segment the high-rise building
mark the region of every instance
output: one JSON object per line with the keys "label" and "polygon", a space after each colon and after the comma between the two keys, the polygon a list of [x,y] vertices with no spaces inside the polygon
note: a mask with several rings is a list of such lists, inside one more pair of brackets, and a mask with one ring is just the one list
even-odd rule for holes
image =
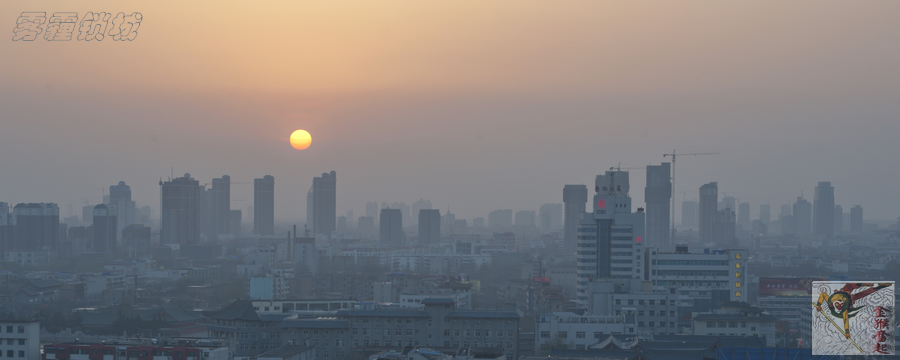
{"label": "high-rise building", "polygon": [[107,209],[112,215],[116,216],[117,222],[117,236],[121,239],[122,230],[128,225],[136,223],[136,203],[131,200],[131,188],[123,181],[119,181],[118,184],[109,187],[109,201]]}
{"label": "high-rise building", "polygon": [[230,228],[227,234],[237,237],[241,236],[242,211],[238,209],[229,210],[229,224]]}
{"label": "high-rise building", "polygon": [[793,217],[795,233],[799,235],[806,235],[811,233],[812,207],[811,203],[802,197],[798,197],[797,201],[793,205]]}
{"label": "high-rise building", "polygon": [[515,212],[515,223],[514,221],[515,226],[528,227],[535,226],[535,211],[531,210],[523,210]]}
{"label": "high-rise building", "polygon": [[854,234],[861,234],[863,231],[863,224],[864,226],[863,217],[863,209],[860,205],[856,205],[851,208],[850,213],[850,232]]}
{"label": "high-rise building", "polygon": [[745,230],[750,230],[751,225],[750,216],[750,204],[747,202],[742,202],[738,204],[737,213],[737,222],[740,227]]}
{"label": "high-rise building", "polygon": [[718,208],[718,191],[717,182],[710,182],[700,187],[700,191],[698,208],[699,216],[699,230],[701,242],[706,243],[715,241],[714,235],[715,229],[716,216]]}
{"label": "high-rise building", "polygon": [[432,209],[432,205],[430,200],[425,200],[420,198],[417,202],[412,203],[411,210],[411,214],[414,222],[418,220],[417,218],[420,214],[420,210],[425,209]]}
{"label": "high-rise building", "polygon": [[539,209],[539,225],[542,232],[548,233],[563,226],[563,204],[559,203],[543,204]]}
{"label": "high-rise building", "polygon": [[15,223],[15,218],[11,212],[8,204],[4,202],[0,202],[0,254],[3,254],[13,246]]}
{"label": "high-rise building", "polygon": [[367,216],[362,216],[358,218],[357,225],[357,230],[360,235],[365,238],[369,238],[374,237],[376,231],[374,218]]}
{"label": "high-rise building", "polygon": [[208,192],[209,199],[210,223],[209,233],[206,235],[210,238],[216,238],[220,235],[230,234],[232,229],[230,223],[231,216],[230,213],[230,176],[225,175],[220,178],[214,178],[210,189]]}
{"label": "high-rise building", "polygon": [[565,185],[563,191],[564,215],[564,233],[563,235],[564,251],[567,256],[571,256],[575,252],[578,235],[578,227],[586,210],[586,206],[588,193],[586,185]]}
{"label": "high-rise building", "polygon": [[713,234],[714,241],[721,245],[736,245],[736,215],[732,209],[725,208],[718,211],[716,215],[714,227],[714,236]]}
{"label": "high-rise building", "polygon": [[672,214],[670,202],[672,198],[671,167],[671,163],[662,163],[659,165],[648,165],[646,169],[646,184],[645,191],[646,213],[646,230],[648,246],[654,246],[666,251],[671,250],[672,246],[671,241],[670,219]]}
{"label": "high-rise building", "polygon": [[93,252],[108,253],[114,254],[117,253],[118,231],[117,218],[109,208],[103,204],[99,204],[94,207],[93,214],[93,222],[92,226],[93,236]]}
{"label": "high-rise building", "polygon": [[190,177],[190,174],[186,174],[182,177],[173,179],[165,182],[160,181],[161,191],[161,217],[160,244],[166,244],[195,245],[199,243],[200,233],[200,196],[202,189],[198,181]]}
{"label": "high-rise building", "polygon": [[332,171],[329,173],[323,173],[321,177],[315,177],[309,193],[308,199],[311,203],[312,216],[311,220],[313,233],[328,236],[335,230],[336,224],[336,172]]}
{"label": "high-rise building", "polygon": [[447,213],[441,216],[441,232],[442,236],[451,237],[455,232],[454,226],[456,221],[455,214],[450,213],[449,208]]}
{"label": "high-rise building", "polygon": [[760,207],[759,215],[759,219],[764,225],[768,225],[771,221],[771,209],[769,204],[761,204]]}
{"label": "high-rise building", "polygon": [[13,246],[9,250],[22,251],[30,251],[51,250],[55,249],[59,240],[59,209],[56,203],[19,203],[13,209],[13,214],[15,225]]}
{"label": "high-rise building", "polygon": [[681,226],[691,229],[698,229],[698,202],[692,200],[682,201],[681,218]]}
{"label": "high-rise building", "polygon": [[488,219],[489,226],[499,229],[506,229],[512,227],[513,223],[513,214],[511,209],[501,209],[489,212]]}
{"label": "high-rise building", "polygon": [[835,208],[834,189],[830,182],[819,182],[815,189],[814,200],[814,227],[816,235],[826,237],[834,237],[834,221],[835,217],[834,212]]}
{"label": "high-rise building", "polygon": [[109,186],[109,203],[112,204],[118,203],[120,201],[131,201],[131,190],[129,186],[123,181],[119,181],[117,185]]}
{"label": "high-rise building", "polygon": [[410,212],[410,206],[403,202],[395,202],[390,204],[390,208],[395,209],[401,209],[401,215],[405,223],[410,223],[412,222],[411,218],[412,216]]}
{"label": "high-rise building", "polygon": [[580,223],[576,259],[576,302],[583,306],[587,304],[589,295],[587,291],[589,283],[599,279],[608,279],[622,285],[626,284],[632,279],[641,279],[643,275],[642,255],[644,251],[644,236],[645,216],[643,212],[631,212],[631,199],[628,195],[629,187],[628,171],[608,171],[603,175],[598,175],[595,182],[596,193],[593,198],[593,211],[584,213]]}
{"label": "high-rise building", "polygon": [[843,210],[841,205],[835,205],[834,210],[834,218],[833,222],[834,226],[834,234],[837,235],[843,233],[843,221],[844,215]]}
{"label": "high-rise building", "polygon": [[365,211],[366,217],[370,217],[373,219],[377,219],[379,210],[377,202],[367,202],[366,204]]}
{"label": "high-rise building", "polygon": [[380,226],[379,230],[381,242],[401,246],[404,244],[402,225],[402,214],[400,209],[393,209],[387,208],[380,211]]}
{"label": "high-rise building", "polygon": [[253,208],[254,234],[269,236],[274,235],[274,177],[270,175],[266,175],[262,178],[254,179],[254,206]]}
{"label": "high-rise building", "polygon": [[123,228],[121,241],[122,245],[122,252],[125,257],[132,258],[140,258],[149,256],[151,249],[151,228],[140,224],[133,224]]}
{"label": "high-rise building", "polygon": [[418,215],[418,241],[420,245],[435,244],[440,241],[441,229],[441,217],[439,209],[420,209]]}

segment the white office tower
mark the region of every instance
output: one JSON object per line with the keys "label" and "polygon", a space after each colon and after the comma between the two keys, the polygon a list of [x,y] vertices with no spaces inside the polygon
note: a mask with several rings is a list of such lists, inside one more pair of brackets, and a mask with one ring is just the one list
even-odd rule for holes
{"label": "white office tower", "polygon": [[630,283],[630,279],[642,279],[642,263],[645,216],[642,209],[631,213],[631,199],[628,195],[629,186],[628,171],[607,171],[605,175],[598,175],[596,179],[596,192],[592,200],[593,211],[584,213],[579,229],[576,256],[576,300],[579,305],[586,306],[588,298],[587,290],[589,282],[601,279],[610,279],[623,287]]}

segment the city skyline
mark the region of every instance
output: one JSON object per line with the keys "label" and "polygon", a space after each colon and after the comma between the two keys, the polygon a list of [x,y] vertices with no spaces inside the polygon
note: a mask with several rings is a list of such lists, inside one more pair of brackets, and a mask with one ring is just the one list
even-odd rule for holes
{"label": "city skyline", "polygon": [[[134,5],[147,19],[133,42],[2,42],[0,108],[4,109],[0,151],[17,156],[0,159],[0,199],[10,203],[52,202],[80,207],[85,197],[98,204],[102,188],[123,180],[133,188],[133,201],[151,206],[159,217],[156,181],[187,172],[202,180],[228,174],[243,183],[268,173],[279,179],[278,220],[304,220],[303,194],[323,168],[343,174],[337,210],[361,212],[366,201],[412,201],[423,197],[463,218],[483,217],[497,205],[517,210],[536,210],[541,204],[558,202],[559,185],[586,183],[612,166],[642,167],[669,160],[661,155],[672,152],[720,152],[716,155],[679,160],[674,202],[695,198],[698,186],[715,180],[722,192],[750,203],[754,215],[759,204],[784,205],[803,192],[810,199],[817,181],[830,181],[835,188],[835,204],[862,206],[873,219],[893,220],[900,216],[900,194],[889,191],[897,174],[889,165],[900,146],[892,137],[900,130],[896,64],[900,50],[883,44],[900,35],[893,17],[900,3],[845,4],[828,2],[680,3],[528,3],[501,1],[488,5],[473,1],[422,3],[402,0],[391,4],[220,4],[201,0],[189,10],[173,4],[147,2]],[[0,3],[0,12],[10,18],[22,11],[62,11],[51,1],[35,0],[27,9],[16,3]],[[287,142],[292,130],[307,129],[316,140],[310,148],[297,152]],[[226,20],[238,17],[250,22],[263,21],[269,26],[248,36]],[[216,8],[215,37],[196,30],[195,18],[208,18],[207,8]],[[233,185],[234,197],[244,210],[252,202],[250,185]],[[88,3],[79,3],[71,11],[98,11]],[[634,173],[634,186],[643,187],[642,174]],[[644,204],[643,194],[633,193],[635,203]],[[244,54],[224,62],[222,54]]]}

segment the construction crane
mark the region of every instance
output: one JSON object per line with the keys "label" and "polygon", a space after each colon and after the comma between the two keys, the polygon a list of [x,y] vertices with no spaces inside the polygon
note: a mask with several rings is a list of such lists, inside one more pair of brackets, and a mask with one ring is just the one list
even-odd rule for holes
{"label": "construction crane", "polygon": [[672,171],[671,184],[672,188],[671,201],[671,223],[670,240],[670,244],[674,244],[675,230],[675,184],[675,165],[677,156],[686,156],[709,155],[715,155],[719,154],[718,152],[710,153],[678,153],[673,149],[672,153],[662,155],[665,157],[672,157]]}
{"label": "construction crane", "polygon": [[621,163],[618,163],[618,165],[614,167],[610,167],[609,171],[610,170],[611,171],[615,170],[616,171],[626,170],[639,169],[647,169],[644,167],[627,167],[623,168],[621,167]]}

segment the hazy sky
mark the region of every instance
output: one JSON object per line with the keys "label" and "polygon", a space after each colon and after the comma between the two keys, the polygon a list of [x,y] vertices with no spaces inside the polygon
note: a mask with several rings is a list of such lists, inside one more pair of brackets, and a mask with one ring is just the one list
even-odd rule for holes
{"label": "hazy sky", "polygon": [[[664,152],[721,152],[714,156],[679,157],[676,176],[677,199],[695,199],[701,184],[718,180],[720,192],[751,202],[755,218],[760,203],[770,202],[775,217],[780,207],[802,194],[810,200],[817,181],[832,181],[838,204],[864,206],[867,219],[894,219],[900,216],[897,157],[900,152],[900,3],[893,1],[787,1],[407,0],[210,1],[140,0],[3,0],[0,9],[0,81],[0,202],[57,202],[66,217],[68,204],[98,203],[101,189],[124,179],[132,188],[135,200],[159,210],[159,178],[187,172],[204,184],[226,173],[237,183],[270,174],[276,177],[276,217],[305,219],[305,196],[313,177],[335,169],[338,177],[338,214],[351,208],[360,217],[367,201],[412,202],[422,197],[462,218],[485,216],[493,209],[536,210],[543,203],[560,202],[564,184],[589,184],[610,166],[640,167],[665,161]],[[17,16],[23,11],[78,12],[80,20],[87,11],[141,12],[144,18],[135,41],[12,42]],[[314,139],[309,150],[293,151],[287,140],[292,130],[306,128]],[[233,184],[233,209],[252,206],[252,184]],[[644,169],[631,173],[634,203],[643,203]]]}

